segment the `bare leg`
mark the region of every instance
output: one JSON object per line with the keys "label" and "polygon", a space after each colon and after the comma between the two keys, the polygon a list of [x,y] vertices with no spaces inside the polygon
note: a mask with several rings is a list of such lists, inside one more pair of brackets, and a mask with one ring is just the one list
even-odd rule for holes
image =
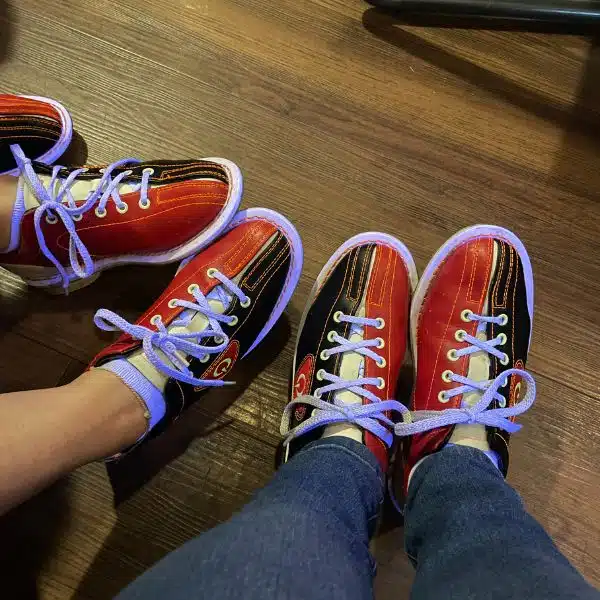
{"label": "bare leg", "polygon": [[61,476],[86,463],[112,455],[132,444],[146,431],[147,421],[144,403],[113,373],[100,369],[95,369],[82,375],[72,383],[58,388],[5,394],[0,396],[0,514],[26,499]]}
{"label": "bare leg", "polygon": [[10,239],[10,231],[12,216],[16,195],[17,185],[18,179],[11,176],[0,176],[0,250],[8,246]]}

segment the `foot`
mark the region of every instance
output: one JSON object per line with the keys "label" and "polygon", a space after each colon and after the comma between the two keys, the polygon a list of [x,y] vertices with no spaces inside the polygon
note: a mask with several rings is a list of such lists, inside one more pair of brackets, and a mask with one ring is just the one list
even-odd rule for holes
{"label": "foot", "polygon": [[26,155],[32,157],[37,161],[51,164],[59,158],[66,150],[71,142],[72,134],[72,122],[69,114],[63,106],[54,100],[39,97],[8,94],[0,94],[0,126],[2,141],[0,148],[0,175],[12,174],[17,175],[18,171],[14,156],[10,150],[10,146],[14,144],[20,145]]}
{"label": "foot", "polygon": [[406,247],[393,237],[382,233],[364,233],[350,239],[336,251],[319,275],[307,303],[300,325],[294,358],[292,400],[284,412],[281,431],[285,438],[283,460],[287,459],[309,442],[324,436],[347,436],[367,445],[387,472],[389,453],[393,438],[391,412],[402,405],[392,400],[405,354],[410,297],[417,281],[416,267]]}
{"label": "foot", "polygon": [[122,331],[123,335],[113,344],[105,349],[92,361],[90,368],[106,369],[116,374],[135,392],[147,408],[148,429],[141,439],[161,432],[208,388],[225,385],[225,379],[239,359],[243,358],[261,342],[281,315],[297,284],[301,272],[303,256],[301,241],[294,227],[281,215],[266,209],[251,209],[237,214],[221,238],[200,253],[182,262],[174,279],[162,295],[134,325],[109,310],[98,310],[94,320],[101,329]]}
{"label": "foot", "polygon": [[133,263],[158,264],[178,261],[197,252],[217,237],[233,217],[239,205],[242,189],[241,175],[238,168],[228,160],[215,158],[198,160],[140,162],[134,159],[124,159],[103,168],[49,167],[29,161],[18,146],[13,146],[13,152],[19,166],[20,175],[14,207],[10,243],[7,249],[0,253],[0,265],[18,274],[30,285],[56,290],[75,289],[92,282],[103,270],[113,266]]}
{"label": "foot", "polygon": [[533,313],[533,276],[527,252],[518,238],[508,230],[495,226],[477,225],[461,231],[444,244],[429,263],[419,283],[411,309],[411,341],[416,373],[410,409],[396,427],[396,434],[406,437],[404,479],[406,493],[412,469],[425,457],[451,444],[467,445],[483,450],[505,475],[508,467],[508,435],[521,427],[514,423],[514,417],[528,409],[534,400],[535,386],[533,379],[524,369],[529,348]]}

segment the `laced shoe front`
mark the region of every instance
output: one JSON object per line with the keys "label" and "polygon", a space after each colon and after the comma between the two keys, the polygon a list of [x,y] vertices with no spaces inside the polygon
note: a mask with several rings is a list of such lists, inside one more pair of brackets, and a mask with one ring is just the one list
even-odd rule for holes
{"label": "laced shoe front", "polygon": [[143,162],[129,157],[104,167],[50,167],[31,161],[16,144],[11,148],[20,173],[12,221],[10,244],[0,255],[0,265],[18,274],[30,285],[54,290],[75,289],[91,282],[105,269],[124,264],[161,264],[180,260],[197,252],[216,238],[233,218],[241,200],[242,184],[239,168],[225,159],[208,159],[197,161],[163,161]]}

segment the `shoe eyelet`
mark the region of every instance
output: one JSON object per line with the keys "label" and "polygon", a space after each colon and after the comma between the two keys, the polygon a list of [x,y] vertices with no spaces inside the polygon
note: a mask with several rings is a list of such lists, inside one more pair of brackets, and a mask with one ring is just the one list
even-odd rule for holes
{"label": "shoe eyelet", "polygon": [[503,313],[503,314],[498,315],[499,320],[500,318],[499,325],[502,326],[506,326],[508,322],[508,315],[507,315]]}
{"label": "shoe eyelet", "polygon": [[59,218],[53,215],[46,214],[45,219],[48,224],[52,225],[57,223]]}
{"label": "shoe eyelet", "polygon": [[146,197],[145,202],[141,197],[138,203],[138,204],[141,209],[145,210],[149,209],[151,205],[151,201],[147,198]]}
{"label": "shoe eyelet", "polygon": [[123,205],[118,205],[117,204],[116,209],[119,214],[124,214],[128,211],[129,207],[130,206],[126,203],[121,204]]}
{"label": "shoe eyelet", "polygon": [[98,169],[98,172],[102,174],[105,174],[106,172],[106,168],[103,167],[103,168]]}
{"label": "shoe eyelet", "polygon": [[501,332],[498,336],[498,345],[501,346],[507,343],[507,338],[506,334],[502,333]]}
{"label": "shoe eyelet", "polygon": [[215,278],[215,274],[217,273],[217,269],[215,268],[210,268],[208,269],[207,269],[206,273],[209,278]]}
{"label": "shoe eyelet", "polygon": [[210,357],[210,355],[208,354],[206,354],[199,358],[199,360],[200,362],[205,363],[209,361]]}
{"label": "shoe eyelet", "polygon": [[332,330],[333,331],[329,331],[327,335],[327,340],[332,343],[335,342],[335,338],[336,332]]}
{"label": "shoe eyelet", "polygon": [[376,348],[381,349],[385,347],[385,342],[383,338],[379,337],[380,338],[376,338],[377,343]]}
{"label": "shoe eyelet", "polygon": [[169,299],[168,306],[170,308],[177,308],[178,304],[177,305],[178,300],[176,299],[171,299],[170,301]]}
{"label": "shoe eyelet", "polygon": [[508,405],[507,404],[506,398],[502,397],[502,401],[498,401],[498,407],[500,408],[504,408]]}
{"label": "shoe eyelet", "polygon": [[386,358],[380,357],[381,358],[377,360],[376,363],[379,368],[385,368],[387,364],[387,363],[385,359]]}
{"label": "shoe eyelet", "polygon": [[238,324],[239,320],[237,316],[233,314],[230,320],[227,324],[230,326],[234,326]]}
{"label": "shoe eyelet", "polygon": [[450,398],[448,396],[446,391],[440,391],[438,395],[438,401],[441,403],[445,403],[449,402]]}
{"label": "shoe eyelet", "polygon": [[509,382],[509,381],[508,377],[505,377],[500,387],[503,388],[507,386]]}
{"label": "shoe eyelet", "polygon": [[339,323],[341,323],[341,317],[343,316],[343,312],[339,310],[334,313],[333,318],[334,322]]}
{"label": "shoe eyelet", "polygon": [[314,397],[318,399],[320,399],[322,395],[322,393],[321,388],[316,388],[313,393]]}
{"label": "shoe eyelet", "polygon": [[319,381],[323,381],[325,370],[323,369],[319,369],[316,374],[316,379]]}
{"label": "shoe eyelet", "polygon": [[472,319],[473,313],[472,311],[468,309],[464,309],[461,313],[461,320],[465,322],[470,322]]}
{"label": "shoe eyelet", "polygon": [[98,207],[95,209],[95,213],[96,217],[101,218],[102,218],[106,217],[107,213],[107,210],[105,209],[101,210],[100,211]]}
{"label": "shoe eyelet", "polygon": [[251,299],[250,297],[246,297],[246,299],[241,301],[240,300],[240,305],[242,308],[246,308],[250,307],[251,303]]}
{"label": "shoe eyelet", "polygon": [[83,217],[82,213],[77,215],[72,215],[71,217],[73,221],[78,222],[82,221]]}
{"label": "shoe eyelet", "polygon": [[385,387],[385,379],[382,377],[378,377],[378,382],[376,386],[379,389],[384,389]]}
{"label": "shoe eyelet", "polygon": [[449,383],[453,382],[452,381],[451,377],[453,376],[454,372],[450,370],[446,370],[441,374],[441,378],[444,382]]}
{"label": "shoe eyelet", "polygon": [[188,288],[187,290],[189,294],[193,294],[192,295],[200,290],[198,284],[191,284]]}
{"label": "shoe eyelet", "polygon": [[150,320],[150,323],[155,326],[162,320],[161,315],[157,314],[157,315],[152,316]]}
{"label": "shoe eyelet", "polygon": [[143,173],[150,173],[148,174],[153,175],[155,172],[153,168],[144,168],[142,172]]}
{"label": "shoe eyelet", "polygon": [[457,354],[457,350],[455,349],[450,349],[447,354],[447,358],[451,361],[456,361],[460,358],[459,357]]}
{"label": "shoe eyelet", "polygon": [[467,335],[466,331],[460,329],[455,332],[455,337],[456,341],[462,342],[465,340],[465,336]]}
{"label": "shoe eyelet", "polygon": [[223,344],[225,340],[224,339],[222,336],[218,335],[214,337],[214,340],[217,345]]}
{"label": "shoe eyelet", "polygon": [[508,365],[510,361],[509,355],[505,353],[503,358],[501,360],[500,358],[500,363],[504,366]]}
{"label": "shoe eyelet", "polygon": [[321,360],[325,360],[329,359],[330,356],[329,352],[325,349],[321,351],[320,356]]}
{"label": "shoe eyelet", "polygon": [[377,323],[375,327],[379,330],[383,329],[385,326],[385,321],[383,318],[379,317],[377,318],[376,319]]}

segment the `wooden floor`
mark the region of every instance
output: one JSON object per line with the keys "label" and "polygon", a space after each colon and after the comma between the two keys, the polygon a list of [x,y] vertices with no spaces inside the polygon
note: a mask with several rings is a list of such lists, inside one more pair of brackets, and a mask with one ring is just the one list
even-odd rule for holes
{"label": "wooden floor", "polygon": [[[249,362],[235,389],[211,394],[159,442],[116,469],[91,464],[7,516],[0,524],[0,575],[7,598],[108,599],[150,565],[189,538],[228,518],[272,475],[280,413],[286,401],[293,335],[311,283],[327,258],[347,237],[366,229],[394,233],[411,248],[420,270],[445,238],[470,223],[489,222],[513,228],[529,248],[536,279],[536,315],[530,365],[539,385],[537,405],[523,418],[524,430],[513,438],[510,479],[560,547],[590,581],[600,585],[600,387],[598,382],[600,299],[600,46],[590,37],[527,31],[461,29],[395,22],[356,0],[20,0],[0,1],[0,90],[52,96],[70,107],[80,138],[73,154],[97,163],[132,155],[147,159],[225,156],[240,164],[245,176],[245,205],[279,209],[295,223],[305,243],[305,271],[277,336]],[[124,269],[105,274],[95,286],[67,297],[52,297],[26,288],[6,273],[0,277],[0,391],[52,386],[74,378],[109,338],[96,331],[90,319],[97,307],[108,307],[134,317],[156,296],[174,269]],[[407,598],[413,571],[402,551],[402,529],[389,527],[373,543],[379,566],[375,595],[381,599]]]}

